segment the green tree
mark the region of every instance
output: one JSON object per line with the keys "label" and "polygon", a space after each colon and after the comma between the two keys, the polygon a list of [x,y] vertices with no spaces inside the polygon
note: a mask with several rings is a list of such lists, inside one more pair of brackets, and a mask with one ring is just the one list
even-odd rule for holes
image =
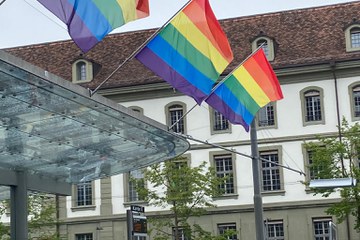
{"label": "green tree", "polygon": [[[210,240],[212,239],[217,240],[228,239],[223,236],[213,236],[208,232],[204,231],[199,225],[190,225],[188,221],[190,217],[198,217],[206,214],[206,208],[215,207],[212,198],[221,195],[219,186],[224,183],[225,179],[218,178],[214,169],[207,166],[205,162],[196,167],[189,167],[186,157],[178,157],[160,164],[156,164],[144,170],[144,179],[136,181],[137,190],[140,196],[147,201],[149,205],[170,209],[170,214],[148,219],[151,226],[150,232],[155,232],[154,237],[155,240],[165,240],[170,239],[172,235],[177,240],[179,240],[180,228],[188,239],[199,240],[203,239]],[[148,188],[144,182],[149,183]],[[235,234],[233,232],[226,234]]]}
{"label": "green tree", "polygon": [[[345,187],[340,189],[341,201],[330,206],[325,213],[336,216],[339,223],[343,222],[350,214],[356,218],[354,229],[360,232],[360,168],[360,124],[349,125],[347,121],[343,119],[342,124],[339,130],[339,136],[333,137],[319,137],[319,142],[315,143],[314,142],[306,144],[306,148],[311,154],[311,158],[312,162],[309,166],[309,171],[312,178],[326,179],[345,178],[351,177],[357,181],[356,186],[350,187]],[[320,194],[325,197],[327,197],[337,189],[332,189],[312,189],[315,195]]]}
{"label": "green tree", "polygon": [[[40,193],[31,193],[28,197],[28,201],[29,221],[28,223],[29,239],[44,240],[57,240],[56,227],[57,222],[56,211],[55,197],[52,195]],[[0,222],[0,236],[2,236],[1,240],[6,240],[10,239],[10,226]],[[2,215],[8,213],[11,206],[9,200],[5,200],[0,203],[0,214]]]}

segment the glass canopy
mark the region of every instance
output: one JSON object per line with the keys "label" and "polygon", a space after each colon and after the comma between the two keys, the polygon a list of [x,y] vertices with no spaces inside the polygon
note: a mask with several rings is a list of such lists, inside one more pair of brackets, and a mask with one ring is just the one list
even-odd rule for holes
{"label": "glass canopy", "polygon": [[28,173],[70,183],[75,183],[93,180],[125,172],[143,167],[172,158],[185,152],[189,147],[189,143],[184,139],[168,131],[165,126],[98,95],[94,95],[90,98],[87,90],[57,77],[5,53],[0,51],[0,169],[8,169],[14,171],[24,171]]}

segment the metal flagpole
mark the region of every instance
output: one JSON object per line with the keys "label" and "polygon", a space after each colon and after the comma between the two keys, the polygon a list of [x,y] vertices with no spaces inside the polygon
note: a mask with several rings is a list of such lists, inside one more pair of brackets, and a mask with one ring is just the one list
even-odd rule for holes
{"label": "metal flagpole", "polygon": [[[240,66],[245,62],[259,50],[265,43],[264,41],[254,52],[253,52],[248,56],[237,66],[228,74],[218,83],[217,83],[215,87],[213,87],[213,88],[209,94],[203,101],[206,101],[215,91],[215,90],[229,78],[235,70],[237,70],[239,66]],[[170,130],[180,121],[194,109],[197,105],[197,103],[195,103],[193,107],[189,110],[172,125],[167,129]]]}
{"label": "metal flagpole", "polygon": [[252,162],[253,179],[254,197],[253,195],[254,203],[255,224],[256,234],[256,240],[264,240],[265,233],[264,228],[263,215],[263,211],[261,191],[260,174],[259,160],[259,156],[257,138],[256,126],[255,122],[255,118],[254,118],[251,124],[250,135],[251,142]]}
{"label": "metal flagpole", "polygon": [[167,21],[158,29],[141,45],[120,64],[118,66],[110,75],[97,86],[94,90],[88,89],[91,98],[97,91],[98,91],[100,87],[112,77],[119,69],[129,61],[133,59],[152,39],[164,28],[176,17],[178,13],[182,11],[186,6],[190,4],[192,0],[190,0],[180,9]]}

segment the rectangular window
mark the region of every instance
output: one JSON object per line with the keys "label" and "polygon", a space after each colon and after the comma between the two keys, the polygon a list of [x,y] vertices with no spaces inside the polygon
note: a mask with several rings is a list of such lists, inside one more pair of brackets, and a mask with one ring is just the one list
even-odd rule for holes
{"label": "rectangular window", "polygon": [[[228,233],[229,233],[229,231],[237,232],[236,231],[236,224],[234,223],[230,223],[228,224],[218,224],[218,234],[221,235]],[[238,238],[237,239],[237,234],[232,234],[234,235],[229,236],[228,235],[226,239],[231,240],[237,240]]]}
{"label": "rectangular window", "polygon": [[284,240],[284,226],[282,221],[266,221],[266,225],[267,239],[270,240]]}
{"label": "rectangular window", "polygon": [[76,234],[75,236],[75,240],[93,240],[93,234],[91,233],[87,233],[85,234]]}
{"label": "rectangular window", "polygon": [[144,236],[133,236],[133,240],[146,240],[148,239]]}
{"label": "rectangular window", "polygon": [[281,183],[280,168],[278,165],[272,164],[274,163],[279,164],[279,159],[278,152],[277,150],[275,151],[268,151],[260,152],[260,157],[268,160],[270,161],[262,161],[261,170],[262,191],[272,191],[281,190]]}
{"label": "rectangular window", "polygon": [[273,126],[275,125],[275,121],[274,106],[272,102],[270,103],[269,103],[259,110],[258,115],[258,126],[260,127]]}
{"label": "rectangular window", "polygon": [[360,117],[360,86],[357,86],[353,88],[353,92],[354,106],[354,116],[356,117]]}
{"label": "rectangular window", "polygon": [[308,165],[309,172],[308,174],[309,180],[312,180],[317,179],[316,175],[317,169],[316,171],[312,165],[313,161],[312,159],[313,153],[312,151],[307,151],[307,155]]}
{"label": "rectangular window", "polygon": [[170,127],[172,126],[172,130],[177,133],[184,133],[184,119],[182,118],[183,116],[183,109],[181,105],[173,105],[169,107]]}
{"label": "rectangular window", "polygon": [[219,186],[221,190],[222,190],[224,194],[231,194],[235,193],[234,182],[234,178],[233,165],[232,156],[230,155],[220,155],[218,156],[214,156],[214,163],[217,176],[221,178],[225,178],[225,179],[224,183]]}
{"label": "rectangular window", "polygon": [[[178,240],[190,240],[190,238],[186,237],[185,230],[183,228],[179,227],[178,230]],[[177,228],[173,227],[173,238],[171,239],[175,240],[176,239],[175,235],[176,237],[176,229]]]}
{"label": "rectangular window", "polygon": [[89,181],[79,184],[76,185],[76,194],[77,192],[76,205],[79,206],[85,206],[92,205],[92,182],[90,181]]}
{"label": "rectangular window", "polygon": [[321,219],[313,219],[313,228],[314,240],[330,240],[330,223],[331,219],[325,218]]}
{"label": "rectangular window", "polygon": [[143,180],[143,173],[141,169],[137,169],[139,170],[130,171],[129,173],[128,186],[128,201],[130,202],[139,201],[143,201],[144,199],[140,197],[136,189],[136,182],[141,182],[145,187],[145,184]]}
{"label": "rectangular window", "polygon": [[308,167],[308,173],[307,175],[309,180],[313,180],[318,179],[320,178],[318,176],[320,171],[324,169],[323,168],[321,164],[319,164],[315,166],[313,163],[313,155],[314,153],[312,151],[308,150],[307,153],[307,158],[308,164],[307,169]]}
{"label": "rectangular window", "polygon": [[228,130],[229,128],[229,122],[222,114],[215,110],[213,110],[213,119],[214,117],[213,126],[213,130],[216,131]]}
{"label": "rectangular window", "polygon": [[305,93],[306,116],[305,117],[306,122],[316,121],[320,121],[322,120],[321,109],[321,100],[319,91],[312,90]]}

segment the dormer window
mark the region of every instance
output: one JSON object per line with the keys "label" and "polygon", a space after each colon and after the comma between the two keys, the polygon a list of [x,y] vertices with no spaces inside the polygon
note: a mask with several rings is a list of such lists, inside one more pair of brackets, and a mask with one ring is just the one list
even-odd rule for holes
{"label": "dormer window", "polygon": [[360,24],[355,24],[353,25],[352,25],[345,30],[346,47],[346,51],[348,52],[355,51],[360,51]]}
{"label": "dormer window", "polygon": [[86,80],[87,78],[86,67],[86,63],[84,61],[80,61],[76,64],[77,76],[77,80],[82,81]]}
{"label": "dormer window", "polygon": [[72,79],[73,83],[81,83],[90,82],[93,78],[93,66],[91,62],[87,60],[83,59],[79,59],[73,63],[72,68]]}
{"label": "dormer window", "polygon": [[268,60],[269,61],[273,61],[275,56],[274,53],[274,47],[273,40],[267,37],[263,36],[255,39],[252,43],[252,50],[254,51],[259,47],[261,46]]}
{"label": "dormer window", "polygon": [[350,32],[351,40],[351,47],[354,48],[359,48],[360,46],[360,28],[358,27],[354,27],[356,28],[352,28]]}

